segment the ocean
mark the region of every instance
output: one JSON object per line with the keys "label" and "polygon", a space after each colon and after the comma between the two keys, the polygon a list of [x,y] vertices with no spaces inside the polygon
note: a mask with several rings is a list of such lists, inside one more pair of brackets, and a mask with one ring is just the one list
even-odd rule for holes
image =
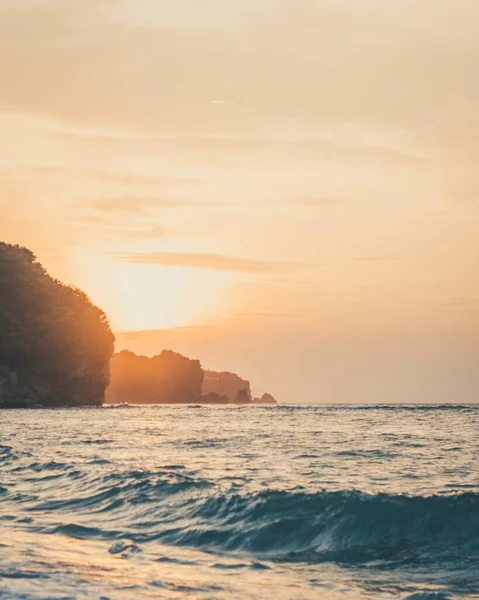
{"label": "ocean", "polygon": [[280,406],[246,407],[133,406],[92,409],[11,410],[0,411],[0,598],[16,599],[228,599],[310,599],[345,600],[374,599],[444,600],[451,598],[479,598],[479,406]]}

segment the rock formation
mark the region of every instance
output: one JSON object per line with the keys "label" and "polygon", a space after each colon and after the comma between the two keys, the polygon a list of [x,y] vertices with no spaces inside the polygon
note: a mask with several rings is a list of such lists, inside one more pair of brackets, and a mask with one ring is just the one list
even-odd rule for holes
{"label": "rock formation", "polygon": [[239,403],[243,404],[251,402],[252,398],[250,382],[231,372],[218,372],[206,370],[204,376],[203,387],[202,385],[203,394],[207,394],[211,392],[227,397],[230,403]]}
{"label": "rock formation", "polygon": [[[111,362],[111,382],[106,395],[106,402],[112,404],[204,404],[213,405],[236,404],[245,405],[252,404],[251,391],[249,382],[232,373],[224,372],[203,371],[199,361],[190,359],[170,350],[163,350],[160,354],[151,358],[126,351],[115,354]],[[276,401],[266,393],[258,403],[272,404]]]}
{"label": "rock formation", "polygon": [[[139,356],[129,351],[125,351],[115,354],[111,362],[111,384],[107,391],[107,402],[115,404],[126,403],[151,404],[172,403],[201,403],[202,386],[204,373],[199,360],[192,360],[170,350],[163,350],[160,354],[151,358],[144,356]],[[209,402],[214,399],[210,397]]]}
{"label": "rock formation", "polygon": [[266,393],[261,396],[261,398],[256,398],[253,400],[253,404],[260,404],[265,405],[269,404],[272,405],[277,404],[277,402],[275,398],[270,394]]}

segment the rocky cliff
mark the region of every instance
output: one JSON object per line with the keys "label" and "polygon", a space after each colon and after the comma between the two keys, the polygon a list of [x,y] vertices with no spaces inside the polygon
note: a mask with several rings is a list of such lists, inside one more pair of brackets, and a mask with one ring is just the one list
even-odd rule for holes
{"label": "rocky cliff", "polygon": [[221,396],[226,396],[230,403],[248,404],[252,399],[250,382],[231,372],[218,372],[206,370],[203,383],[203,394],[215,393]]}
{"label": "rocky cliff", "polygon": [[272,405],[278,404],[275,398],[270,394],[268,393],[264,393],[260,398],[256,398],[253,400],[253,404]]}
{"label": "rocky cliff", "polygon": [[[203,373],[199,360],[192,360],[170,350],[163,350],[160,354],[151,358],[137,355],[129,351],[125,351],[115,354],[111,362],[111,384],[107,391],[107,402],[115,404],[128,403],[149,404],[172,403],[197,403],[201,401]],[[214,402],[215,398],[211,397],[208,402]]]}
{"label": "rocky cliff", "polygon": [[85,294],[78,289],[66,286],[51,277],[29,249],[0,243],[0,409],[5,407],[101,405],[104,400],[105,390],[109,382],[109,364],[113,351],[114,338],[105,315],[100,309],[93,305]]}
{"label": "rocky cliff", "polygon": [[[218,405],[231,404],[252,405],[251,389],[249,382],[230,372],[203,371],[200,361],[190,359],[170,350],[163,350],[160,354],[151,358],[126,351],[115,354],[111,362],[111,382],[106,395],[106,402],[112,404],[212,404]],[[271,395],[266,394],[256,403],[267,404],[277,403]]]}

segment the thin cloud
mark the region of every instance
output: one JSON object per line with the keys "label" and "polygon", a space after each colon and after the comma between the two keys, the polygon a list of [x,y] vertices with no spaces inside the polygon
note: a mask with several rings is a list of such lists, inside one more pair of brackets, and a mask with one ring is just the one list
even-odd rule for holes
{"label": "thin cloud", "polygon": [[157,239],[163,237],[167,235],[167,229],[160,225],[144,229],[139,229],[123,230],[118,234],[126,238],[141,239]]}
{"label": "thin cloud", "polygon": [[135,239],[157,239],[167,235],[167,230],[162,224],[155,224],[143,227],[139,223],[137,227],[126,228],[119,225],[115,225],[110,217],[99,215],[80,215],[75,218],[75,222],[84,224],[101,230],[101,232],[110,236]]}
{"label": "thin cloud", "polygon": [[187,335],[195,332],[199,330],[211,329],[211,327],[206,325],[190,325],[188,326],[180,326],[160,329],[138,330],[127,331],[129,330],[116,331],[117,340],[120,339],[127,341],[143,341],[148,338],[173,334]]}
{"label": "thin cloud", "polygon": [[254,319],[258,318],[262,319],[262,318],[285,319],[294,319],[299,318],[299,315],[289,313],[269,312],[249,312],[245,313],[237,313],[232,316],[243,318],[250,318]]}
{"label": "thin cloud", "polygon": [[343,205],[345,200],[341,198],[317,196],[301,196],[295,200],[295,205],[307,208],[337,207]]}
{"label": "thin cloud", "polygon": [[233,210],[261,210],[284,205],[270,202],[257,202],[235,201],[231,202],[223,201],[195,200],[164,198],[152,196],[121,196],[109,198],[98,198],[85,200],[81,202],[81,208],[103,213],[108,214],[131,214],[135,215],[142,214],[164,209],[179,209],[192,208],[211,209],[224,211]]}
{"label": "thin cloud", "polygon": [[132,173],[124,173],[112,171],[98,171],[90,171],[91,176],[99,181],[109,183],[114,183],[131,186],[158,186],[178,184],[196,184],[201,183],[201,180],[184,178],[169,176],[155,175]]}
{"label": "thin cloud", "polygon": [[356,262],[366,263],[385,262],[389,262],[401,260],[396,256],[385,255],[377,254],[379,255],[360,256],[355,258]]}
{"label": "thin cloud", "polygon": [[91,199],[83,202],[83,206],[97,211],[109,213],[129,213],[136,214],[148,212],[152,209],[167,208],[175,208],[181,205],[181,201],[175,201],[168,199],[163,199],[156,197],[132,197],[126,196],[123,197]]}
{"label": "thin cloud", "polygon": [[82,202],[82,207],[105,213],[120,213],[137,215],[161,209],[198,208],[210,208],[218,206],[217,203],[186,200],[182,199],[168,199],[152,196],[119,196],[121,197],[92,199]]}
{"label": "thin cloud", "polygon": [[31,176],[47,178],[61,178],[65,177],[86,180],[91,180],[102,183],[109,183],[117,185],[132,186],[157,187],[169,185],[190,184],[200,184],[203,180],[160,175],[122,172],[118,171],[58,166],[52,166],[28,164],[6,164],[0,166],[1,170],[9,174],[23,178],[27,175]]}
{"label": "thin cloud", "polygon": [[288,265],[280,262],[241,258],[217,254],[196,253],[158,252],[151,253],[127,253],[119,254],[115,257],[118,262],[126,262],[130,263],[195,268],[229,272],[233,272],[255,274],[268,274],[278,272],[282,272],[288,270]]}
{"label": "thin cloud", "polygon": [[479,310],[479,297],[451,297],[443,303],[448,305],[454,307],[460,309],[468,309]]}
{"label": "thin cloud", "polygon": [[83,223],[87,225],[97,226],[102,227],[108,227],[112,225],[109,219],[103,216],[91,215],[81,215],[74,218],[75,222]]}

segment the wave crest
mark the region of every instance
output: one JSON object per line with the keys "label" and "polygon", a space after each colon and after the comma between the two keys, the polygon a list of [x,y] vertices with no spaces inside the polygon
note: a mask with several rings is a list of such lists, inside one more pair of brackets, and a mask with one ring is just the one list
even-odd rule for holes
{"label": "wave crest", "polygon": [[[430,561],[479,561],[479,494],[474,493],[428,496],[414,496],[387,494],[369,494],[358,491],[322,491],[315,493],[296,491],[268,491],[244,494],[222,489],[209,481],[173,471],[153,474],[139,471],[127,473],[111,473],[93,481],[79,480],[76,489],[84,491],[67,499],[40,502],[27,499],[29,511],[49,513],[49,531],[80,537],[127,539],[134,543],[157,542],[221,553],[249,553],[261,559],[280,561],[330,562],[359,564],[382,560],[391,567]],[[52,512],[60,517],[58,527],[51,527]]]}

